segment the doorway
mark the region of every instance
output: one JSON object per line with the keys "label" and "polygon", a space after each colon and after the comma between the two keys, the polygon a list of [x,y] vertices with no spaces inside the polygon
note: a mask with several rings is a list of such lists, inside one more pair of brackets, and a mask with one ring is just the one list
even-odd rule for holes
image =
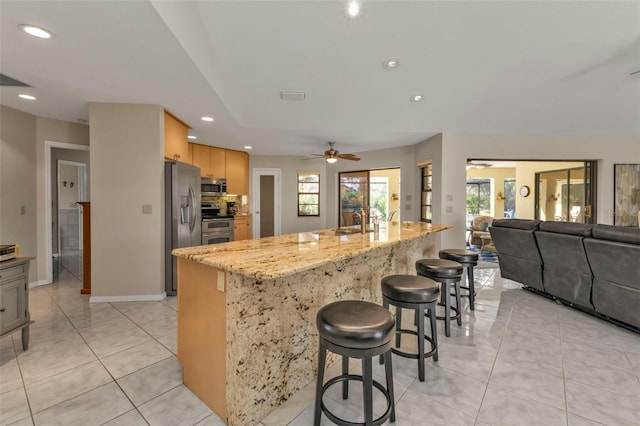
{"label": "doorway", "polygon": [[594,209],[595,198],[591,183],[593,178],[594,168],[593,162],[585,162],[582,167],[566,168],[535,173],[536,186],[535,191],[536,200],[535,209],[535,218],[547,221],[566,221],[580,223],[594,223],[592,213]]}
{"label": "doorway", "polygon": [[253,220],[253,238],[260,238],[281,235],[281,169],[255,168],[253,172],[253,188],[252,203],[254,215]]}
{"label": "doorway", "polygon": [[339,213],[338,222],[340,227],[360,224],[360,211],[365,210],[369,218],[376,215],[382,223],[394,218],[399,221],[400,179],[400,168],[390,168],[345,172],[339,172],[339,204],[338,209]]}
{"label": "doorway", "polygon": [[57,181],[55,199],[56,206],[54,220],[57,225],[52,228],[58,238],[52,238],[54,253],[57,253],[59,266],[65,269],[77,278],[82,279],[83,238],[82,231],[81,207],[76,202],[81,201],[86,201],[86,163],[57,159]]}
{"label": "doorway", "polygon": [[[58,206],[56,193],[57,191],[57,160],[62,159],[85,164],[84,178],[82,182],[85,194],[85,200],[88,201],[90,197],[89,170],[89,146],[50,141],[45,141],[44,182],[45,193],[44,226],[44,233],[46,240],[44,247],[45,257],[48,261],[44,262],[46,279],[37,285],[52,283],[54,279],[54,274],[59,267],[59,254],[53,250],[58,247],[58,231],[57,218]],[[74,189],[77,183],[74,182]]]}

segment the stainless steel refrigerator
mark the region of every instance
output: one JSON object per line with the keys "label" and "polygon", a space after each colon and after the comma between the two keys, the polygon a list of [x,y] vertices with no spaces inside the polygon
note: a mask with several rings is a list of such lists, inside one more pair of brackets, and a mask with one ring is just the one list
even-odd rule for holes
{"label": "stainless steel refrigerator", "polygon": [[165,287],[167,295],[177,295],[177,259],[171,255],[171,251],[176,248],[196,246],[201,244],[200,179],[200,168],[188,164],[175,161],[165,162]]}

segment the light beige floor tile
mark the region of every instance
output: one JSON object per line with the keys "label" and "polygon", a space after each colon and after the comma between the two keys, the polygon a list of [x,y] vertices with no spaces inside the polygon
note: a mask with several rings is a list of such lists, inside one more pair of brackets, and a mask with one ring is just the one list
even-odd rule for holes
{"label": "light beige floor tile", "polygon": [[537,426],[541,425],[550,426],[566,426],[567,423],[565,411],[530,399],[526,399],[515,395],[510,391],[501,389],[490,384],[485,395],[477,420],[496,426]]}
{"label": "light beige floor tile", "polygon": [[40,357],[33,357],[25,359],[19,358],[19,362],[24,381],[28,385],[82,365],[96,360],[97,358],[86,344],[82,344],[70,347],[63,350]]}
{"label": "light beige floor tile", "polygon": [[176,333],[177,329],[177,317],[175,312],[170,315],[166,315],[151,321],[139,322],[138,323],[139,326],[152,336],[157,339],[172,333]]}
{"label": "light beige floor tile", "polygon": [[455,371],[484,382],[488,382],[489,378],[496,356],[494,351],[482,349],[477,347],[461,347],[457,345],[446,343],[446,337],[439,339],[439,366]]}
{"label": "light beige floor tile", "polygon": [[527,399],[531,399],[557,408],[561,410],[565,410],[564,381],[562,377],[552,375],[536,370],[520,368],[520,364],[512,363],[505,359],[498,359],[491,374],[490,384],[497,388],[508,391],[513,394]]}
{"label": "light beige floor tile", "polygon": [[160,343],[164,346],[175,355],[177,355],[177,332],[173,332],[157,339],[159,343]]}
{"label": "light beige floor tile", "polygon": [[574,414],[572,413],[568,413],[567,417],[568,421],[568,426],[603,426],[603,424],[591,420]]}
{"label": "light beige floor tile", "polygon": [[603,390],[599,388],[583,384],[570,380],[565,381],[567,404],[567,410],[571,413],[578,415],[603,424],[620,426],[625,425],[636,425],[640,424],[640,395],[633,397],[624,396]]}
{"label": "light beige floor tile", "polygon": [[101,359],[104,365],[114,378],[118,379],[126,375],[141,369],[164,359],[175,356],[163,346],[154,340],[152,342],[133,347]]}
{"label": "light beige floor tile", "polygon": [[590,365],[584,362],[571,360],[564,360],[564,364],[565,378],[571,380],[599,388],[622,395],[631,396],[640,395],[640,381],[635,374],[631,374],[629,370],[616,368],[615,366],[608,366],[610,367]]}
{"label": "light beige floor tile", "polygon": [[90,337],[86,337],[86,341],[89,346],[99,358],[102,358],[130,348],[136,346],[155,341],[152,337],[139,327],[133,327],[120,331],[97,335]]}
{"label": "light beige floor tile", "polygon": [[30,412],[25,392],[23,387],[0,394],[0,425],[7,425],[30,416]]}
{"label": "light beige floor tile", "polygon": [[137,410],[134,409],[104,424],[103,426],[147,426],[148,424]]}
{"label": "light beige floor tile", "polygon": [[[356,413],[344,406],[336,403],[330,406],[331,412],[338,417],[355,422],[362,422],[363,418],[361,414]],[[298,416],[287,425],[290,426],[308,426],[313,425],[314,413],[314,406],[310,405]],[[321,419],[321,426],[330,426],[335,424],[328,419],[323,413]],[[273,426],[280,426],[281,424],[274,423]],[[264,426],[268,426],[270,425],[264,422]]]}
{"label": "light beige floor tile", "polygon": [[451,408],[419,393],[413,393],[409,392],[403,396],[396,406],[396,426],[408,426],[428,424],[433,425],[461,426],[474,425],[475,418],[467,415],[457,410]]}
{"label": "light beige floor tile", "polygon": [[34,425],[33,420],[31,416],[29,416],[22,419],[12,423],[8,426],[32,426]]}
{"label": "light beige floor tile", "polygon": [[17,360],[14,358],[4,362],[0,362],[0,394],[22,387],[24,385],[18,364]]}
{"label": "light beige floor tile", "polygon": [[[225,423],[214,413],[209,416],[198,422],[195,426],[225,426]],[[264,426],[266,425],[261,425]]]}
{"label": "light beige floor tile", "polygon": [[118,379],[118,383],[136,407],[182,384],[182,367],[174,356],[166,359]]}
{"label": "light beige floor tile", "polygon": [[181,385],[140,406],[139,409],[145,419],[151,424],[167,424],[175,426],[189,425],[190,426],[211,415],[212,411],[187,388],[183,385]]}
{"label": "light beige floor tile", "polygon": [[97,425],[102,424],[119,416],[133,408],[131,404],[114,382],[110,383],[49,408],[34,415],[36,425],[49,425],[74,426]]}
{"label": "light beige floor tile", "polygon": [[45,409],[103,385],[112,381],[111,377],[98,361],[94,361],[73,369],[48,378],[44,380],[27,385],[26,388],[30,403],[32,412],[37,413]]}
{"label": "light beige floor tile", "polygon": [[610,365],[614,365],[618,368],[632,370],[632,367],[625,353],[620,349],[583,340],[568,338],[564,338],[562,344],[563,358],[570,360],[583,362],[589,365],[606,367]]}

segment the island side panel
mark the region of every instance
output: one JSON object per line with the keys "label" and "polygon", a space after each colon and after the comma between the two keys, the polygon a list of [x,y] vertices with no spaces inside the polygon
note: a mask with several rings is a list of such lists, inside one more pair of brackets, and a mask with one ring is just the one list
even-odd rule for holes
{"label": "island side panel", "polygon": [[[384,247],[321,267],[276,279],[260,280],[237,274],[227,273],[227,384],[227,425],[234,426],[257,424],[296,392],[313,380],[317,373],[317,356],[318,346],[316,326],[316,313],[322,306],[338,300],[358,299],[381,303],[380,279],[389,274],[415,274],[415,260],[435,255],[432,234],[426,236]],[[329,361],[334,361],[338,357],[332,356]]]}
{"label": "island side panel", "polygon": [[218,289],[218,276],[224,277],[224,272],[197,262],[178,258],[178,359],[183,369],[183,383],[213,410],[221,419],[226,419],[226,302],[225,293]]}

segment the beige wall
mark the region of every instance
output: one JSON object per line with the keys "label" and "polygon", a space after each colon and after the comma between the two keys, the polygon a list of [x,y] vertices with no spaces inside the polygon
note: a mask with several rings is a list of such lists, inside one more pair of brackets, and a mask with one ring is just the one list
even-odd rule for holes
{"label": "beige wall", "polygon": [[[128,300],[162,298],[164,291],[164,132],[164,109],[157,105],[145,105],[98,103],[90,103],[91,171],[92,193],[92,301],[116,300],[120,297]],[[152,214],[142,214],[142,204],[151,204]]]}
{"label": "beige wall", "polygon": [[[21,248],[20,255],[35,257],[37,253],[36,210],[36,151],[35,147],[36,129],[36,117],[8,107],[0,106],[0,244],[20,244]],[[32,260],[29,279],[31,283],[36,281],[37,262]]]}
{"label": "beige wall", "polygon": [[[434,205],[440,200],[440,218],[437,214],[439,206],[435,205],[434,222],[451,223],[455,228],[442,233],[441,247],[463,247],[465,240],[465,219],[466,199],[465,195],[466,171],[466,161],[470,158],[485,158],[511,160],[517,159],[538,160],[563,159],[570,160],[598,160],[598,200],[597,217],[599,223],[613,224],[613,163],[640,163],[640,137],[604,136],[529,135],[510,135],[506,134],[494,135],[464,134],[451,133],[442,135],[442,157],[434,157],[430,154],[437,150],[437,140],[431,139],[418,144],[416,148],[417,161],[434,158]],[[445,201],[448,194],[452,201]],[[439,187],[441,194],[435,192]]]}

